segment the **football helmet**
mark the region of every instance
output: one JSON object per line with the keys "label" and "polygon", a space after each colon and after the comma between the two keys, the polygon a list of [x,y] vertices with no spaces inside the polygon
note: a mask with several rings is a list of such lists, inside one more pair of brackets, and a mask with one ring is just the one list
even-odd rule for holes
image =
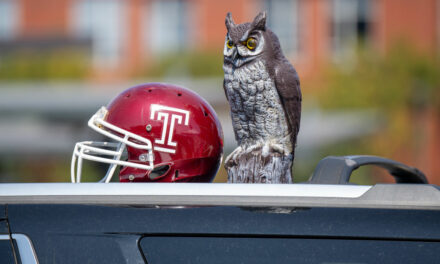
{"label": "football helmet", "polygon": [[214,110],[206,101],[194,92],[182,87],[168,84],[156,83],[149,83],[129,88],[121,93],[109,103],[107,107],[102,107],[88,120],[88,126],[99,133],[113,140],[112,142],[102,142],[86,141],[77,143],[74,148],[71,165],[71,181],[80,183],[83,159],[110,164],[107,172],[100,182],[109,183],[118,165],[120,166],[119,175],[120,182],[211,182],[217,173],[222,158],[223,144],[223,135],[220,123]]}

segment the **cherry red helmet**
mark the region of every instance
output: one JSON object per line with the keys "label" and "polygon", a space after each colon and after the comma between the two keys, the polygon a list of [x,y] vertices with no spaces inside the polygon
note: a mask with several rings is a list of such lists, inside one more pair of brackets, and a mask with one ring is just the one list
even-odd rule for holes
{"label": "cherry red helmet", "polygon": [[149,83],[130,88],[124,91],[111,101],[107,107],[102,107],[88,122],[89,127],[105,136],[114,140],[114,142],[101,142],[87,141],[77,143],[73,153],[71,168],[71,176],[72,182],[80,182],[83,159],[111,164],[101,182],[109,182],[117,166],[120,165],[119,180],[125,182],[211,182],[215,176],[221,163],[223,144],[223,136],[221,126],[214,110],[205,100],[195,93],[185,88],[169,84],[155,83]]}

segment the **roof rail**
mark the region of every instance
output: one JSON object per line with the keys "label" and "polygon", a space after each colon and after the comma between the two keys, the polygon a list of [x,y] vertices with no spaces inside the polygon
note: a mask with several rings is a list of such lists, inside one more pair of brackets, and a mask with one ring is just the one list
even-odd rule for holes
{"label": "roof rail", "polygon": [[0,205],[5,204],[63,204],[117,206],[165,207],[196,206],[228,206],[251,207],[318,207],[407,209],[440,210],[440,187],[436,185],[424,184],[378,184],[371,186],[340,184],[336,185],[320,184],[253,184],[237,183],[233,184],[223,183],[111,183],[107,184],[99,183],[6,183],[0,185]]}
{"label": "roof rail", "polygon": [[348,184],[352,172],[358,168],[365,165],[373,165],[381,167],[387,170],[395,179],[397,183],[416,183],[427,184],[428,180],[422,172],[416,168],[408,166],[399,162],[392,160],[375,156],[359,155],[354,156],[329,156],[321,160],[318,164],[315,170],[309,180],[309,183],[322,184]]}

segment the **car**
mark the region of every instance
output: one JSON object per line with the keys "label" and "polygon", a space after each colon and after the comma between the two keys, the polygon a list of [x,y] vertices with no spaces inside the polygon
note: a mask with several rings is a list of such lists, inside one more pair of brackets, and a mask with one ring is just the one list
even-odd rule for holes
{"label": "car", "polygon": [[[345,156],[341,157],[328,157],[320,162],[308,182],[293,184],[170,183],[20,183],[0,184],[0,208],[1,212],[0,231],[0,253],[1,263],[243,263],[438,263],[440,259],[440,193],[439,186],[428,184],[425,176],[418,170],[388,159],[368,156]],[[350,184],[349,180],[352,170],[365,165],[376,165],[386,168],[397,180],[398,184],[378,184],[367,186]]]}

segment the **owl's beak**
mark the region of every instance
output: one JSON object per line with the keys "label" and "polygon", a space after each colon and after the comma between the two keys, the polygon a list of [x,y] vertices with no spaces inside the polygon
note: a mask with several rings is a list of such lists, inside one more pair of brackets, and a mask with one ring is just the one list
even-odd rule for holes
{"label": "owl's beak", "polygon": [[242,59],[245,59],[241,56],[240,55],[237,48],[235,48],[231,57],[232,57],[232,61],[235,67],[239,67],[243,64],[244,60]]}
{"label": "owl's beak", "polygon": [[239,67],[248,62],[254,59],[253,57],[245,57],[241,56],[237,50],[238,49],[235,49],[233,54],[232,55],[232,61],[235,67]]}
{"label": "owl's beak", "polygon": [[231,57],[233,61],[235,61],[239,55],[238,52],[237,48],[235,47],[234,46],[232,56]]}

